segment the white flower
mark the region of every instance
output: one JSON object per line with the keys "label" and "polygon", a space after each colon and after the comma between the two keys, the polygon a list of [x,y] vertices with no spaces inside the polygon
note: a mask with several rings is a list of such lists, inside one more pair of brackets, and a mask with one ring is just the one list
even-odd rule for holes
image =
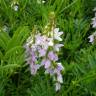
{"label": "white flower", "polygon": [[90,39],[89,42],[92,43],[94,42],[94,36],[92,35],[91,34],[88,38]]}
{"label": "white flower", "polygon": [[54,31],[54,39],[59,40],[57,41],[62,41],[62,38],[60,37],[63,33],[64,32],[59,32],[59,28],[55,28]]}
{"label": "white flower", "polygon": [[13,7],[14,11],[18,11],[19,7],[18,5],[14,5]]}
{"label": "white flower", "polygon": [[53,38],[48,38],[48,44],[49,46],[53,46],[54,45],[53,42]]}
{"label": "white flower", "polygon": [[6,24],[5,26],[4,24],[3,29],[4,32],[8,32],[9,30],[8,26]]}
{"label": "white flower", "polygon": [[13,1],[11,4],[11,6],[14,11],[18,11],[19,7],[19,3],[17,1]]}
{"label": "white flower", "polygon": [[63,78],[61,74],[60,74],[58,75],[57,76],[57,80],[59,83],[63,83]]}
{"label": "white flower", "polygon": [[61,84],[60,83],[56,83],[55,86],[55,90],[58,91],[60,90],[61,86]]}
{"label": "white flower", "polygon": [[91,39],[88,41],[93,44],[94,42],[94,40],[96,36],[96,32],[95,32],[87,38]]}
{"label": "white flower", "polygon": [[37,3],[40,4],[44,4],[46,2],[43,0],[37,0]]}
{"label": "white flower", "polygon": [[64,46],[63,44],[57,44],[54,46],[54,50],[58,52],[60,49],[60,48]]}

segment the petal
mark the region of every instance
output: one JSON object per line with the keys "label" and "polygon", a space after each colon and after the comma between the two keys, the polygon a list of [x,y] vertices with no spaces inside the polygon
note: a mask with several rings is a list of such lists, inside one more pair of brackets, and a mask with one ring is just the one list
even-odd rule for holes
{"label": "petal", "polygon": [[61,83],[63,83],[63,78],[61,74],[60,74],[58,75],[57,76],[57,81]]}
{"label": "petal", "polygon": [[45,57],[41,62],[41,65],[44,65],[46,61]]}
{"label": "petal", "polygon": [[57,63],[57,69],[61,71],[62,70],[64,70],[64,68],[61,63]]}
{"label": "petal", "polygon": [[58,32],[58,33],[60,37],[63,33],[64,32]]}
{"label": "petal", "polygon": [[51,60],[56,61],[58,60],[58,56],[52,51],[51,50],[48,54],[48,58]]}
{"label": "petal", "polygon": [[59,30],[59,28],[55,28],[54,31],[56,34]]}
{"label": "petal", "polygon": [[58,52],[60,48],[61,47],[65,45],[61,44],[57,44],[54,46],[54,50]]}
{"label": "petal", "polygon": [[62,41],[62,39],[63,38],[59,37],[58,33],[57,35],[54,35],[54,39],[59,40],[57,41]]}
{"label": "petal", "polygon": [[49,68],[51,64],[51,61],[50,60],[46,60],[45,63],[45,69]]}
{"label": "petal", "polygon": [[55,90],[58,91],[60,90],[61,86],[61,84],[60,83],[56,83],[55,86]]}
{"label": "petal", "polygon": [[92,43],[93,41],[94,43],[94,37],[95,36],[91,35],[87,38],[91,39],[88,41]]}
{"label": "petal", "polygon": [[30,64],[30,70],[32,75],[34,75],[38,72],[37,71],[40,67],[41,66],[37,64],[36,66],[36,64],[32,64],[31,66]]}
{"label": "petal", "polygon": [[46,55],[46,50],[44,49],[40,49],[39,52],[39,56],[41,57]]}

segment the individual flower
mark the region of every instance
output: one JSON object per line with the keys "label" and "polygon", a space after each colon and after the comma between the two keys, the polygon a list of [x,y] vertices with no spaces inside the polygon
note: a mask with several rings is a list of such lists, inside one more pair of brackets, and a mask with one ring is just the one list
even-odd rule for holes
{"label": "individual flower", "polygon": [[13,6],[14,11],[18,11],[19,7],[17,4]]}
{"label": "individual flower", "polygon": [[57,44],[54,46],[54,50],[58,52],[59,52],[60,48],[64,46],[63,44]]}
{"label": "individual flower", "polygon": [[44,65],[45,69],[49,68],[51,65],[51,61],[48,59],[43,59],[41,63],[41,65]]}
{"label": "individual flower", "polygon": [[40,65],[32,64],[30,64],[30,70],[32,75],[34,75],[38,72],[37,71],[40,67]]}
{"label": "individual flower", "polygon": [[50,67],[51,63],[51,61],[50,60],[46,60],[45,63],[45,69]]}
{"label": "individual flower", "polygon": [[38,50],[39,52],[39,57],[42,57],[46,55],[46,50],[42,48]]}
{"label": "individual flower", "polygon": [[43,0],[37,0],[37,3],[39,4],[43,4],[47,1]]}
{"label": "individual flower", "polygon": [[36,57],[35,52],[31,52],[32,61],[35,62],[36,61]]}
{"label": "individual flower", "polygon": [[19,9],[19,3],[15,0],[11,3],[11,6],[14,11],[18,11]]}
{"label": "individual flower", "polygon": [[88,37],[89,38],[89,42],[93,44],[96,37],[96,32],[93,33],[93,34]]}
{"label": "individual flower", "polygon": [[57,61],[58,60],[58,56],[52,51],[51,50],[48,54],[48,58],[53,61]]}
{"label": "individual flower", "polygon": [[4,32],[8,32],[9,30],[9,29],[7,25],[4,25],[2,29]]}
{"label": "individual flower", "polygon": [[87,38],[89,38],[89,42],[92,43],[94,42],[94,35],[91,35]]}
{"label": "individual flower", "polygon": [[61,84],[57,82],[56,84],[55,82],[55,90],[58,91],[60,90],[61,86]]}
{"label": "individual flower", "polygon": [[53,36],[54,38],[55,39],[59,41],[62,41],[62,38],[60,37],[63,33],[64,32],[59,32],[59,28],[55,28],[54,31],[53,35],[55,36]]}
{"label": "individual flower", "polygon": [[52,38],[48,38],[48,37],[44,35],[45,36],[42,36],[43,39],[42,46],[44,49],[48,49],[49,46],[53,46],[53,39]]}
{"label": "individual flower", "polygon": [[50,67],[45,70],[45,74],[50,74],[50,76],[53,76],[54,74],[54,69]]}
{"label": "individual flower", "polygon": [[49,46],[53,46],[53,39],[51,38],[49,38],[46,36],[45,35],[41,36],[41,34],[37,34],[35,37],[35,41],[36,45],[38,45],[45,49],[46,50],[47,50]]}
{"label": "individual flower", "polygon": [[35,36],[35,41],[36,45],[42,45],[43,39],[40,33]]}
{"label": "individual flower", "polygon": [[48,38],[47,41],[49,46],[53,46],[54,45],[53,40],[53,38]]}
{"label": "individual flower", "polygon": [[61,74],[60,74],[58,75],[57,76],[57,80],[59,83],[63,83],[63,78]]}
{"label": "individual flower", "polygon": [[63,83],[63,79],[61,73],[62,70],[63,72],[64,68],[61,63],[57,63],[57,67],[55,68],[54,73],[57,74],[57,81],[61,83]]}

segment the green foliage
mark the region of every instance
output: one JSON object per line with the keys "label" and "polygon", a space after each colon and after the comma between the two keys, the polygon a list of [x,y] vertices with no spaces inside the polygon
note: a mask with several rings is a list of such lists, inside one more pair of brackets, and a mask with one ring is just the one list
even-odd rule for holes
{"label": "green foliage", "polygon": [[[96,49],[95,45],[90,45],[88,41],[88,37],[93,31],[90,25],[91,21],[91,19],[94,16],[92,10],[96,5],[96,0],[46,0],[45,4],[39,4],[38,5],[37,0],[17,0],[19,3],[19,9],[17,12],[12,9],[11,4],[13,0],[0,0],[0,96],[96,96],[96,53],[95,55]],[[65,67],[65,71],[63,75],[64,79],[64,82],[60,91],[56,93],[54,89],[54,87],[53,83],[49,77],[50,76],[43,76],[42,73],[42,69],[40,73],[35,76],[31,76],[30,72],[27,65],[26,66],[25,58],[24,49],[23,47],[26,40],[30,33],[33,34],[31,31],[35,25],[37,29],[42,30],[44,26],[48,23],[49,19],[49,13],[53,11],[54,11],[56,15],[56,24],[60,29],[64,31],[63,41],[64,47],[63,47],[60,55],[60,59]],[[6,25],[9,29],[10,30],[4,31],[3,27]]]}

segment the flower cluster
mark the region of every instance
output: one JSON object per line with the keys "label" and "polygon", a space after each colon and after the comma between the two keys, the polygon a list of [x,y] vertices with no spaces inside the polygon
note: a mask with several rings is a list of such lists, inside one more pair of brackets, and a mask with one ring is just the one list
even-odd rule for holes
{"label": "flower cluster", "polygon": [[31,36],[27,39],[26,45],[25,43],[26,53],[26,60],[30,67],[31,74],[34,75],[35,75],[40,67],[44,67],[45,71],[45,74],[49,74],[52,78],[53,76],[53,79],[55,83],[55,85],[56,91],[60,90],[61,85],[63,82],[62,72],[64,69],[64,68],[60,62],[58,62],[58,54],[60,49],[63,45],[64,44],[59,44],[59,41],[62,41],[61,34],[62,36],[63,32],[59,32],[59,28],[54,28],[53,31],[49,32],[53,34],[51,34],[47,36],[46,35],[42,35],[39,33],[34,36],[35,37]]}
{"label": "flower cluster", "polygon": [[[94,42],[96,38],[96,32],[95,32],[87,38],[91,39],[88,41],[93,44],[94,44]],[[95,11],[95,17],[93,18],[92,19],[92,23],[91,23],[93,28],[96,29],[96,8],[95,7],[93,11]]]}

